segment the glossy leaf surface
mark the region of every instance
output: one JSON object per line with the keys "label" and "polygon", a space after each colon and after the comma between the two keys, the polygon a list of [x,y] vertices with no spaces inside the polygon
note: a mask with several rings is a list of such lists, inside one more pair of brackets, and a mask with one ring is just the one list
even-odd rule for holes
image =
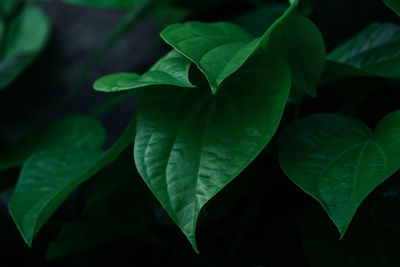
{"label": "glossy leaf surface", "polygon": [[199,68],[206,76],[211,86],[213,93],[216,93],[219,86],[226,78],[237,70],[244,62],[258,44],[258,40],[254,41],[251,35],[239,27],[234,24],[223,22],[211,23],[191,22],[187,22],[183,24],[173,24],[162,31],[161,36],[165,41],[196,64]]}
{"label": "glossy leaf surface", "polygon": [[[356,36],[338,47],[328,54],[327,58],[330,60],[345,64],[370,74],[385,77],[400,77],[400,54],[398,53],[400,44],[400,27],[397,25],[389,23],[374,23],[368,27]],[[348,76],[354,76],[353,72],[349,71]]]}
{"label": "glossy leaf surface", "polygon": [[120,73],[108,75],[101,78],[94,83],[94,89],[98,91],[109,92],[114,92],[149,86],[154,85],[170,85],[184,87],[193,87],[189,80],[189,70],[191,62],[176,51],[173,50],[155,64],[149,71],[142,75],[134,73]]}
{"label": "glossy leaf surface", "polygon": [[73,191],[82,183],[89,179],[100,170],[114,161],[125,148],[132,142],[135,131],[135,121],[132,121],[120,139],[106,152],[101,151],[99,147],[72,148],[68,146],[61,148],[49,150],[42,150],[32,155],[24,164],[17,185],[9,203],[9,209],[13,219],[27,244],[31,245],[34,237],[48,219]]}
{"label": "glossy leaf surface", "polygon": [[241,172],[261,151],[268,143],[278,127],[290,89],[290,73],[285,63],[274,55],[260,53],[253,57],[233,75],[224,82],[217,94],[211,94],[206,82],[193,89],[169,87],[150,88],[146,90],[139,107],[138,114],[137,135],[135,141],[134,155],[137,168],[142,177],[174,221],[181,229],[197,251],[195,232],[196,224],[200,210],[207,202]]}
{"label": "glossy leaf surface", "polygon": [[293,123],[284,130],[280,138],[279,159],[281,167],[287,176],[297,185],[319,202],[340,231],[341,236],[344,235],[358,207],[368,194],[400,168],[400,111],[396,111],[384,117],[373,132],[363,123],[353,118],[330,114],[314,114]]}
{"label": "glossy leaf surface", "polygon": [[4,50],[0,52],[1,53],[0,58],[0,89],[4,88],[17,78],[33,61],[45,45],[49,35],[50,27],[48,20],[42,12],[37,8],[29,6],[20,12],[20,14],[8,24],[6,30],[0,20],[0,42],[4,42]]}
{"label": "glossy leaf surface", "polygon": [[31,135],[19,141],[9,149],[5,150],[0,153],[0,170],[4,170],[9,168],[21,166],[29,155],[39,150],[53,148],[59,148],[72,147],[79,148],[83,147],[92,148],[98,148],[102,146],[105,138],[105,133],[103,128],[99,121],[90,117],[80,116],[82,117],[73,117],[60,120],[40,128]]}
{"label": "glossy leaf surface", "polygon": [[188,22],[184,24],[175,24],[168,27],[161,33],[161,37],[169,44],[195,63],[208,79],[213,93],[216,93],[222,82],[236,71],[260,46],[264,46],[267,42],[286,60],[291,70],[293,81],[293,86],[312,96],[316,95],[315,87],[325,63],[325,48],[322,36],[317,27],[305,17],[291,15],[297,5],[297,1],[269,28],[264,30],[264,36],[255,39],[237,25],[223,22],[217,23],[210,23]]}

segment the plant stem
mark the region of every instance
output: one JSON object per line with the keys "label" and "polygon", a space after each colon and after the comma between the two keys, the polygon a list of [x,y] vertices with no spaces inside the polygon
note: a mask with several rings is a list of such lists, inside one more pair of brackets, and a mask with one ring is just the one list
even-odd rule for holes
{"label": "plant stem", "polygon": [[98,49],[90,59],[83,69],[81,73],[65,97],[65,102],[69,102],[78,90],[87,77],[94,68],[114,45],[141,19],[146,16],[153,6],[156,0],[148,0],[143,4],[136,7],[126,15],[116,27],[106,41]]}

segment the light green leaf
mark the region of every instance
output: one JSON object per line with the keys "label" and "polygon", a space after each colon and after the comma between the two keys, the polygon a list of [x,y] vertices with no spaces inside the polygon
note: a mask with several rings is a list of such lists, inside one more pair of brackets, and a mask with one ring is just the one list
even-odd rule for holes
{"label": "light green leaf", "polygon": [[161,33],[161,37],[175,49],[195,63],[208,79],[213,93],[216,93],[222,82],[240,68],[246,61],[259,47],[264,46],[268,43],[278,53],[285,58],[292,72],[293,86],[313,96],[316,96],[315,87],[324,67],[325,59],[325,46],[321,35],[317,27],[305,17],[292,15],[297,5],[297,1],[266,31],[262,37],[255,39],[242,29],[236,25],[224,22],[212,23],[189,22],[182,24],[175,24],[168,27]]}
{"label": "light green leaf", "polygon": [[137,121],[137,131],[134,150],[135,163],[142,177],[174,221],[181,229],[196,250],[195,229],[200,210],[207,202],[231,181],[254,159],[268,143],[278,127],[290,89],[290,73],[285,63],[278,57],[260,52],[249,60],[238,71],[225,81],[216,95],[211,93],[206,82],[193,89],[170,87],[159,87],[146,89],[139,107]]}
{"label": "light green leaf", "polygon": [[50,25],[45,15],[38,9],[32,6],[28,6],[20,12],[18,16],[6,27],[0,19],[0,41],[3,45],[3,49],[0,53],[0,89],[4,88],[17,78],[35,59],[39,53],[45,46],[50,30]]}
{"label": "light green leaf", "polygon": [[315,114],[299,120],[287,127],[282,133],[279,144],[279,161],[284,172],[291,180],[320,203],[337,227],[342,237],[345,233],[358,207],[368,194],[400,168],[400,110],[386,115],[377,126],[374,133],[363,123],[353,118],[330,114]]}
{"label": "light green leaf", "polygon": [[114,92],[155,85],[171,85],[185,87],[194,87],[189,80],[189,70],[191,62],[185,58],[179,53],[177,51],[173,50],[155,64],[149,71],[142,75],[134,73],[118,73],[105,76],[96,81],[93,86],[95,90],[106,92]]}
{"label": "light green leaf", "polygon": [[90,147],[75,148],[67,146],[63,148],[48,150],[42,150],[30,156],[23,166],[17,185],[9,203],[9,209],[14,221],[27,244],[31,246],[34,237],[49,218],[55,211],[78,186],[90,178],[103,168],[113,162],[126,147],[132,142],[135,132],[135,119],[128,126],[121,138],[107,151],[103,153],[100,148]]}
{"label": "light green leaf", "polygon": [[384,3],[390,8],[394,11],[400,16],[400,1],[396,0],[384,0]]}
{"label": "light green leaf", "polygon": [[[338,78],[342,78],[356,76],[365,76],[367,73],[370,76],[393,77],[400,77],[400,55],[399,51],[400,41],[400,27],[397,25],[389,23],[374,23],[368,27],[356,36],[338,47],[328,54],[327,59],[347,65],[358,70],[356,72],[348,67],[338,74]],[[326,75],[335,76],[335,73],[326,73]]]}
{"label": "light green leaf", "polygon": [[123,9],[127,8],[132,8],[145,3],[149,1],[150,0],[62,0],[65,2],[71,4],[85,5],[90,6],[104,8],[119,8]]}
{"label": "light green leaf", "polygon": [[83,147],[98,148],[103,144],[105,137],[105,133],[103,128],[99,121],[93,118],[84,116],[78,116],[60,120],[52,123],[41,128],[36,131],[31,135],[19,141],[10,148],[5,150],[0,153],[0,171],[10,168],[19,166],[33,153],[39,150],[51,148],[57,148],[72,147],[79,148]]}

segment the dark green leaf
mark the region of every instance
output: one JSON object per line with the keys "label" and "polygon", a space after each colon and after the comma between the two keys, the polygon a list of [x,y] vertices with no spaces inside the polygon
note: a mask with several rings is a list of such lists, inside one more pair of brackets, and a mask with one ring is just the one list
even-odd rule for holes
{"label": "dark green leaf", "polygon": [[384,3],[390,8],[394,11],[400,16],[400,1],[396,0],[384,0]]}
{"label": "dark green leaf", "polygon": [[98,148],[91,147],[71,148],[66,145],[65,147],[51,150],[43,150],[32,155],[25,163],[22,169],[17,185],[9,203],[9,210],[17,226],[28,245],[31,245],[34,237],[47,220],[69,195],[74,190],[81,184],[93,176],[100,170],[114,161],[119,155],[133,140],[135,132],[135,120],[133,120],[127,128],[122,136],[109,150],[104,153]]}
{"label": "dark green leaf", "polygon": [[261,38],[253,39],[249,34],[239,27],[233,24],[223,22],[215,23],[188,22],[184,24],[175,24],[168,27],[161,33],[161,37],[169,44],[196,64],[208,79],[213,93],[216,93],[223,81],[243,65],[246,61],[258,48],[269,42],[275,50],[285,58],[292,72],[293,86],[313,96],[316,95],[315,87],[323,68],[325,61],[325,46],[321,35],[317,27],[305,17],[299,16],[291,16],[297,5],[296,1],[264,34]]}
{"label": "dark green leaf", "polygon": [[132,151],[130,146],[120,156],[117,160],[102,172],[93,189],[90,195],[86,208],[85,216],[78,220],[64,225],[56,240],[51,243],[47,252],[47,258],[52,259],[68,256],[72,254],[94,248],[121,237],[132,236],[139,236],[145,234],[146,226],[143,208],[145,202],[141,191],[145,186],[140,183],[140,178],[132,162]]}
{"label": "dark green leaf", "polygon": [[270,27],[281,15],[283,15],[288,5],[278,4],[273,4],[264,7],[252,10],[237,18],[233,21],[236,23],[248,32],[254,36],[261,36],[269,26]]}
{"label": "dark green leaf", "polygon": [[23,70],[31,64],[45,45],[49,35],[50,27],[48,20],[40,10],[34,7],[28,6],[20,12],[21,13],[6,26],[0,19],[0,41],[1,45],[0,54],[0,89],[4,88],[7,86],[21,74]]}
{"label": "dark green leaf", "polygon": [[194,87],[189,80],[189,70],[191,62],[185,58],[179,53],[173,50],[155,64],[149,71],[142,75],[134,73],[121,73],[108,75],[101,78],[94,83],[94,89],[99,91],[108,92],[114,92],[155,85],[171,85],[185,87]]}
{"label": "dark green leaf", "polygon": [[337,227],[342,237],[345,233],[358,207],[368,194],[400,168],[400,110],[386,115],[377,126],[374,133],[363,123],[353,118],[329,114],[314,114],[293,123],[284,130],[280,138],[279,157],[280,165],[287,176],[296,184],[320,203]]}
{"label": "dark green leaf", "polygon": [[142,177],[174,221],[188,238],[196,251],[195,230],[199,212],[204,205],[242,171],[260,152],[268,143],[274,134],[279,124],[290,88],[290,73],[285,63],[278,57],[260,52],[252,57],[238,71],[225,81],[219,91],[212,95],[205,81],[199,87],[192,89],[169,87],[148,88],[144,94],[138,110],[138,125],[134,153],[136,165]]}
{"label": "dark green leaf", "polygon": [[233,24],[224,22],[212,23],[188,22],[183,24],[173,24],[162,31],[161,36],[165,41],[196,64],[199,68],[206,76],[211,86],[213,93],[217,92],[218,88],[223,81],[240,67],[254,50],[258,44],[259,40],[254,40],[251,35],[239,27]]}
{"label": "dark green leaf", "polygon": [[376,23],[368,27],[356,36],[338,47],[328,54],[327,59],[347,65],[339,74],[329,73],[326,75],[342,78],[354,76],[366,76],[367,73],[371,76],[392,77],[400,77],[400,54],[398,53],[400,44],[400,27],[397,25],[389,23],[384,23],[380,24]]}
{"label": "dark green leaf", "polygon": [[28,156],[39,150],[50,148],[55,148],[74,147],[78,148],[82,147],[97,148],[101,147],[105,138],[105,132],[99,121],[93,118],[80,116],[82,117],[73,117],[57,121],[38,130],[31,135],[19,141],[9,149],[5,150],[0,153],[0,171],[10,168],[21,166]]}

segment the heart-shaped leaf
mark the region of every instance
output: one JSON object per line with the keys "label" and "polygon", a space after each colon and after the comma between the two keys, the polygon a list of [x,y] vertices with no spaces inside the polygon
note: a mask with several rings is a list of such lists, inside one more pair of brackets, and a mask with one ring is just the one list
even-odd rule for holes
{"label": "heart-shaped leaf", "polygon": [[384,3],[390,8],[394,11],[400,16],[400,1],[396,0],[384,0]]}
{"label": "heart-shaped leaf", "polygon": [[49,23],[45,15],[38,9],[29,5],[21,11],[16,18],[11,21],[6,27],[0,19],[0,42],[4,42],[3,51],[0,51],[0,89],[4,88],[17,78],[22,72],[26,68],[31,64],[45,45],[49,35],[50,27]]}
{"label": "heart-shaped leaf", "polygon": [[290,73],[285,63],[278,57],[268,54],[259,53],[253,57],[234,74],[224,82],[216,94],[212,95],[206,82],[193,89],[170,87],[153,87],[146,90],[139,106],[137,121],[137,131],[134,150],[135,163],[142,177],[174,221],[188,238],[196,251],[195,228],[200,210],[207,202],[239,174],[261,151],[273,136],[279,124],[286,102],[290,87]]}
{"label": "heart-shaped leaf", "polygon": [[30,156],[25,162],[21,171],[19,179],[9,203],[9,209],[14,221],[27,244],[31,246],[34,237],[49,218],[55,211],[78,186],[93,176],[100,170],[114,161],[119,155],[133,140],[135,132],[135,119],[129,125],[122,136],[109,150],[104,153],[99,147],[86,147],[76,148],[66,145],[61,148],[40,151]]}
{"label": "heart-shaped leaf", "polygon": [[194,87],[189,80],[189,70],[191,62],[176,51],[173,50],[155,64],[149,71],[142,75],[134,73],[118,73],[105,76],[96,81],[93,86],[95,90],[106,92],[114,92],[155,85],[171,85],[183,87]]}
{"label": "heart-shaped leaf", "polygon": [[264,34],[261,38],[255,39],[242,29],[234,24],[224,22],[212,23],[189,22],[182,24],[175,24],[168,27],[161,33],[161,37],[175,49],[195,63],[208,79],[213,93],[216,93],[221,83],[243,65],[246,61],[259,47],[269,43],[287,62],[291,70],[293,81],[293,86],[313,96],[316,95],[315,88],[325,62],[325,46],[321,35],[317,27],[305,17],[299,16],[292,16],[297,5],[297,0]]}
{"label": "heart-shaped leaf", "polygon": [[344,235],[358,207],[368,194],[400,168],[400,110],[386,115],[377,126],[374,133],[363,123],[353,118],[330,114],[314,114],[293,123],[282,132],[279,143],[279,161],[284,172],[292,181],[319,202],[340,231],[341,236]]}
{"label": "heart-shaped leaf", "polygon": [[400,26],[390,23],[374,23],[353,38],[336,48],[327,55],[327,59],[346,65],[342,71],[338,71],[338,66],[330,72],[325,72],[324,76],[330,76],[328,80],[340,79],[355,76],[367,76],[400,77],[400,55],[398,52],[400,44]]}
{"label": "heart-shaped leaf", "polygon": [[82,147],[97,148],[101,147],[104,142],[105,136],[104,130],[99,121],[93,118],[84,116],[80,116],[78,117],[73,117],[60,120],[40,128],[31,135],[17,142],[16,144],[0,153],[0,171],[10,168],[19,166],[33,153],[39,150],[53,148],[73,147],[78,148]]}

